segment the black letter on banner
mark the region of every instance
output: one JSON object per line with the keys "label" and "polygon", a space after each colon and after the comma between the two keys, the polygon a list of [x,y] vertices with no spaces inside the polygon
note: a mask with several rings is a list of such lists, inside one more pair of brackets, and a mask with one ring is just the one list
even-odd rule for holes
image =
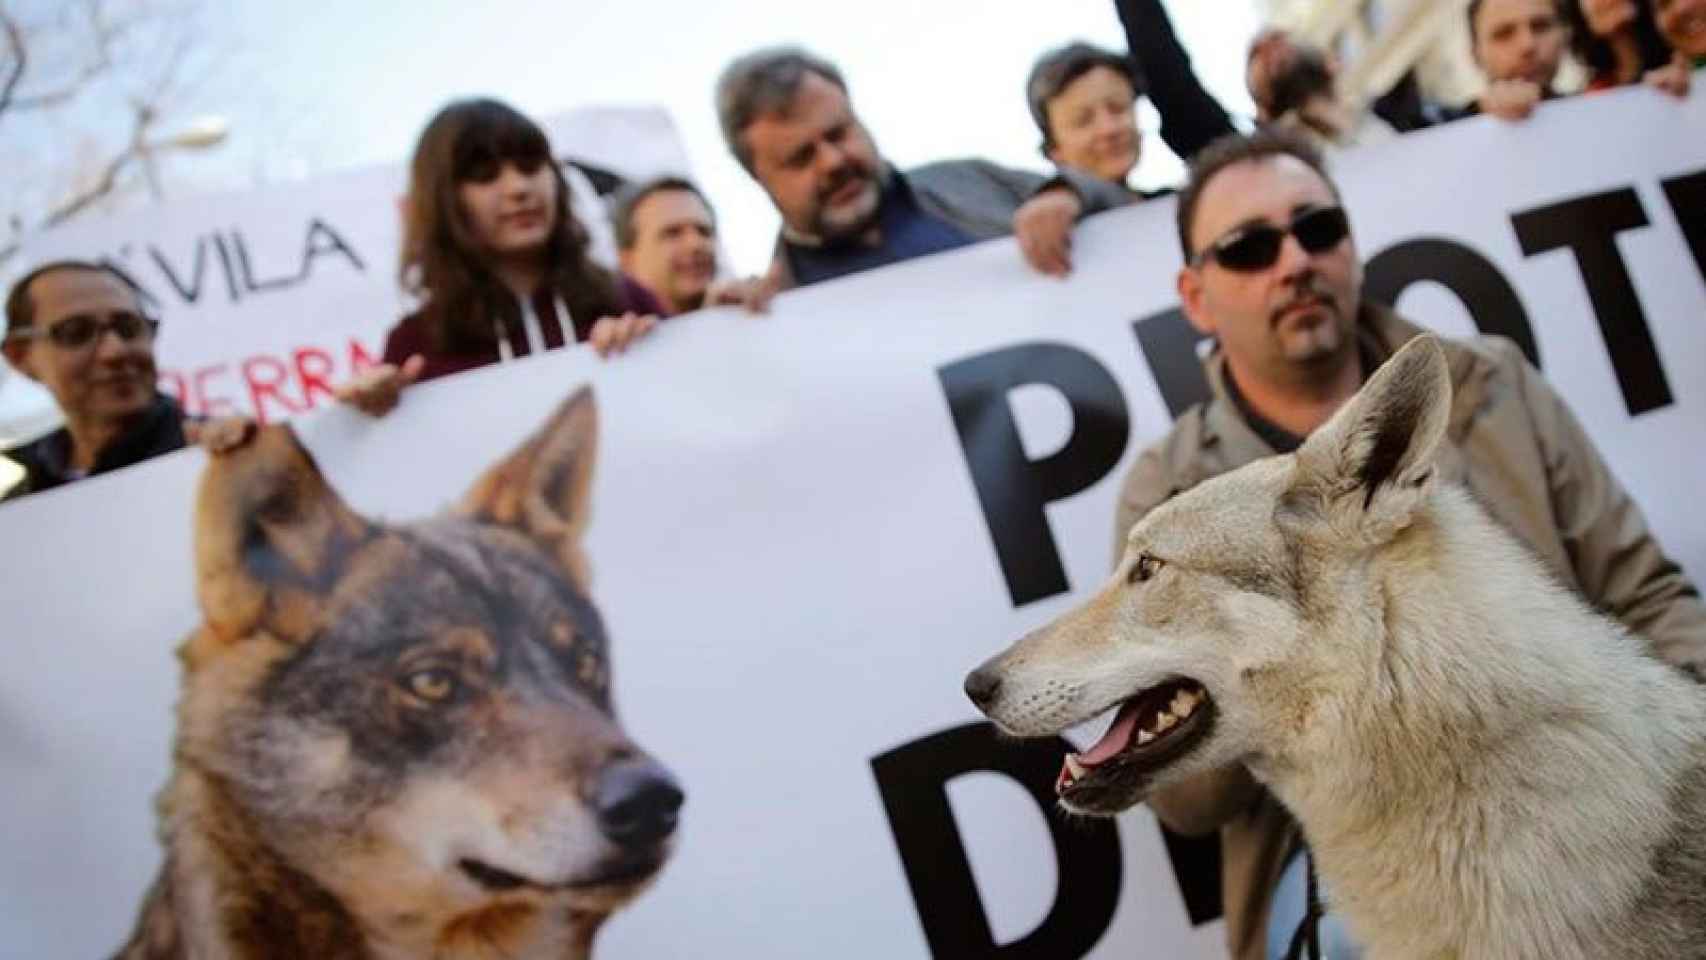
{"label": "black letter on banner", "polygon": [[187,285],[180,280],[170,263],[158,248],[150,245],[149,254],[178,295],[190,304],[196,303],[201,295],[206,262],[206,238],[197,238],[193,274],[193,285]]}
{"label": "black letter on banner", "polygon": [[[1129,420],[1124,399],[1110,373],[1090,354],[1064,345],[1038,343],[1006,348],[952,363],[938,371],[1013,604],[1018,607],[1070,589],[1044,510],[1046,505],[1085,490],[1115,467],[1129,439]],[[1011,389],[1032,384],[1050,385],[1066,397],[1073,415],[1073,429],[1064,447],[1042,460],[1028,461],[1007,397]]]}
{"label": "black letter on banner", "polygon": [[305,239],[303,256],[297,280],[305,280],[310,274],[314,259],[319,256],[335,253],[342,253],[359,272],[365,272],[364,263],[352,247],[345,242],[332,227],[315,217],[310,223]]}
{"label": "black letter on banner", "polygon": [[1666,180],[1661,184],[1703,279],[1706,279],[1706,170]]}
{"label": "black letter on banner", "polygon": [[1197,345],[1207,338],[1191,326],[1180,308],[1175,307],[1143,318],[1134,323],[1134,330],[1142,353],[1171,416],[1175,419],[1195,404],[1209,401],[1211,391],[1197,352]]}
{"label": "black letter on banner", "polygon": [[[1063,755],[1075,749],[1064,740],[1013,742],[1000,739],[991,723],[972,723],[917,740],[872,759],[872,766],[932,956],[957,960],[1072,960],[1088,953],[1102,937],[1114,917],[1121,883],[1122,855],[1114,820],[1099,817],[1069,824],[1055,813],[1054,781]],[[1010,775],[1025,787],[1044,811],[1057,859],[1057,889],[1049,913],[1037,928],[1013,943],[996,945],[944,787],[953,778],[976,770]]]}
{"label": "black letter on banner", "polygon": [[1635,190],[1626,188],[1606,193],[1582,197],[1511,216],[1524,253],[1529,257],[1565,246],[1573,250],[1631,417],[1672,404],[1672,396],[1640,302],[1614,239],[1617,233],[1649,225]]}
{"label": "black letter on banner", "polygon": [[1477,329],[1486,334],[1502,335],[1514,340],[1529,361],[1538,368],[1540,361],[1534,335],[1521,299],[1506,278],[1493,263],[1468,246],[1446,239],[1428,238],[1401,242],[1376,255],[1366,263],[1364,288],[1367,298],[1394,307],[1404,291],[1414,283],[1434,280],[1447,288],[1462,301]]}

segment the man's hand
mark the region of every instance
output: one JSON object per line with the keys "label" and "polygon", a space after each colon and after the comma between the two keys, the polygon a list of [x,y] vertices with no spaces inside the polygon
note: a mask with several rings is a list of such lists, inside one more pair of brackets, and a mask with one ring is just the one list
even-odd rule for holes
{"label": "man's hand", "polygon": [[425,358],[418,354],[409,357],[402,365],[384,364],[365,371],[350,381],[334,390],[334,396],[339,402],[351,405],[372,417],[381,417],[389,413],[399,402],[402,390],[417,380],[425,364]]}
{"label": "man's hand", "polygon": [[1518,121],[1528,118],[1542,99],[1542,91],[1538,85],[1526,80],[1515,79],[1494,81],[1480,99],[1479,103],[1482,113],[1510,121]]}
{"label": "man's hand", "polygon": [[777,278],[773,274],[762,276],[752,276],[744,278],[727,278],[714,281],[707,290],[705,297],[705,306],[740,306],[749,313],[758,314],[766,313],[779,285]]}
{"label": "man's hand", "polygon": [[637,341],[651,332],[659,321],[657,315],[640,315],[631,311],[618,316],[609,316],[601,318],[595,323],[589,335],[588,342],[602,358],[606,358],[623,353]]}
{"label": "man's hand", "polygon": [[258,427],[256,421],[248,417],[234,416],[216,420],[200,421],[186,421],[184,425],[185,437],[188,443],[201,446],[210,456],[229,453],[246,445],[254,436]]}
{"label": "man's hand", "polygon": [[1084,204],[1073,190],[1064,186],[1055,186],[1038,193],[1019,207],[1014,216],[1013,229],[1027,262],[1035,269],[1049,276],[1064,277],[1070,273],[1071,233]]}
{"label": "man's hand", "polygon": [[1248,92],[1258,108],[1258,119],[1265,123],[1279,119],[1273,111],[1275,79],[1291,69],[1299,54],[1299,50],[1293,38],[1287,31],[1276,28],[1266,28],[1250,44],[1247,57],[1246,78]]}
{"label": "man's hand", "polygon": [[1648,72],[1643,79],[1646,85],[1662,91],[1678,98],[1686,98],[1690,91],[1692,72],[1687,62],[1679,56],[1670,63]]}

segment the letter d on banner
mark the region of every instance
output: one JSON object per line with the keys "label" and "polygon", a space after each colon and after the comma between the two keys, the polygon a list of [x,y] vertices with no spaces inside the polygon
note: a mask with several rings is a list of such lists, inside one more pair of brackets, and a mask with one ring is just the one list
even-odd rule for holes
{"label": "letter d on banner", "polygon": [[[1087,954],[1104,935],[1114,918],[1121,883],[1122,855],[1114,820],[1092,817],[1069,824],[1055,813],[1054,781],[1061,756],[1074,748],[1063,739],[1017,742],[1000,740],[992,724],[981,722],[960,726],[904,745],[872,759],[873,769],[931,953],[937,960],[1074,960]],[[1049,913],[1037,928],[1013,943],[996,945],[944,787],[955,777],[975,771],[990,771],[1014,777],[1043,809],[1056,856],[1058,885]]]}
{"label": "letter d on banner", "polygon": [[[1109,371],[1089,353],[1062,344],[1032,343],[991,351],[943,366],[938,372],[1013,604],[1018,607],[1071,589],[1045,513],[1046,505],[1087,489],[1116,466],[1129,440],[1129,418],[1124,398]],[[1014,389],[1031,383],[1052,387],[1066,398],[1072,413],[1072,431],[1064,446],[1048,456],[1036,461],[1028,460],[1007,395]]]}

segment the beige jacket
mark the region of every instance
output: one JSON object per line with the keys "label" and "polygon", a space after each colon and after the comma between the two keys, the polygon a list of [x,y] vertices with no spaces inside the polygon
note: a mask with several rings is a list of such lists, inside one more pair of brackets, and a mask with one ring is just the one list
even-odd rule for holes
{"label": "beige jacket", "polygon": [[[1454,389],[1448,448],[1442,456],[1442,477],[1464,484],[1487,510],[1532,549],[1558,577],[1603,611],[1649,639],[1658,655],[1706,679],[1706,610],[1696,589],[1653,539],[1636,505],[1618,483],[1570,411],[1510,341],[1492,336],[1445,343]],[[1151,796],[1151,807],[1169,828],[1189,836],[1221,831],[1223,900],[1230,954],[1239,960],[1261,960],[1271,894],[1298,831],[1288,814],[1241,766],[1210,774]],[[1246,423],[1227,393],[1223,358],[1217,349],[1205,364],[1214,396],[1181,416],[1167,436],[1141,454],[1123,484],[1114,534],[1116,559],[1130,526],[1156,505],[1206,479],[1275,453]],[[1382,362],[1421,330],[1381,306],[1364,305],[1358,323],[1367,353]]]}

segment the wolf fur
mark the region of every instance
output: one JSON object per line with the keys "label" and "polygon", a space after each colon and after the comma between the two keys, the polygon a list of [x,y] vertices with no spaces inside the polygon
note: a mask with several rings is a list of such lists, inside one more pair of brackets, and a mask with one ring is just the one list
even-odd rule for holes
{"label": "wolf fur", "polygon": [[583,958],[602,921],[646,886],[669,856],[682,794],[665,770],[633,744],[614,717],[605,629],[590,597],[580,538],[586,524],[598,430],[593,397],[583,388],[534,436],[483,476],[459,506],[442,517],[394,527],[357,515],[335,494],[287,427],[251,428],[211,458],[199,490],[193,542],[203,623],[179,649],[184,672],[170,780],[159,801],[165,862],[147,897],[123,960],[306,958]]}
{"label": "wolf fur", "polygon": [[1122,563],[1104,587],[1084,605],[1022,639],[967,677],[967,692],[1003,730],[1019,736],[1051,736],[1122,704],[1142,715],[1142,694],[1181,682],[1208,697],[1157,739],[1086,765],[1076,754],[1059,784],[1068,810],[1106,816],[1141,801],[1149,790],[1241,762],[1295,814],[1307,836],[1331,904],[1373,958],[1496,958],[1500,960],[1644,960],[1706,956],[1706,689],[1647,653],[1643,643],[1559,585],[1461,490],[1437,484],[1434,460],[1444,434],[1452,389],[1440,345],[1424,336],[1403,349],[1294,454],[1261,461],[1208,482],[1154,509],[1131,529]]}

